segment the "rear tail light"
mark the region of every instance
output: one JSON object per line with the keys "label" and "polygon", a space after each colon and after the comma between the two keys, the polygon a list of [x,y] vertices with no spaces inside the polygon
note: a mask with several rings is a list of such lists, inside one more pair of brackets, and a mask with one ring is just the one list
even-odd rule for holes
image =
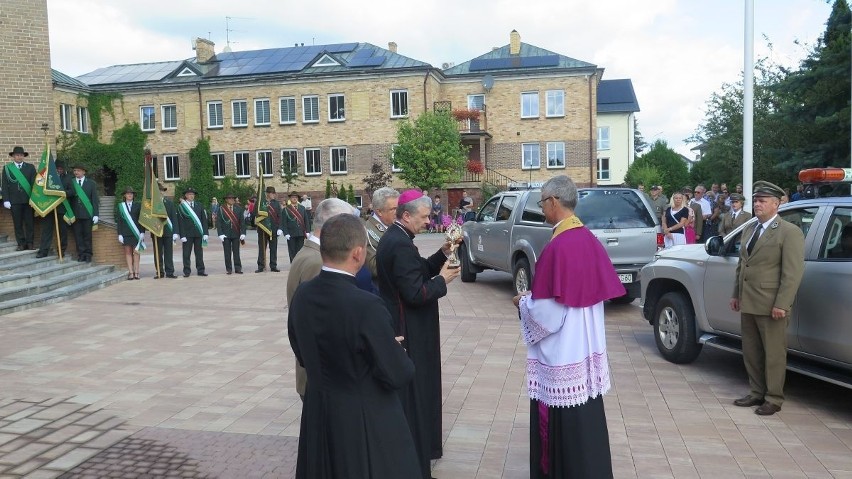
{"label": "rear tail light", "polygon": [[657,233],[656,238],[657,236],[657,251],[664,249],[664,244],[665,246],[664,239],[664,235],[661,233]]}

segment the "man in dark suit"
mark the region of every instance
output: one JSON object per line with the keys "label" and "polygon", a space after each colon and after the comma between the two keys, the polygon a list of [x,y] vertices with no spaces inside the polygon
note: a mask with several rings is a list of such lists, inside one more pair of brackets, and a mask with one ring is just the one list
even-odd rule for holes
{"label": "man in dark suit", "polygon": [[[55,231],[54,222],[51,214],[42,220],[42,226],[40,246],[36,258],[46,257],[49,253],[53,245]],[[55,208],[56,214],[59,218],[57,222],[59,231],[60,243],[61,252],[64,256],[67,246],[68,223],[63,219],[66,213],[65,201]],[[73,189],[70,182],[70,178],[65,169],[65,163],[58,159],[55,164],[63,186],[66,192],[66,198],[69,194],[69,190]]]}
{"label": "man in dark suit", "polygon": [[731,212],[723,214],[718,231],[720,235],[725,236],[732,231],[748,221],[753,216],[748,212],[743,210],[745,199],[742,195],[736,193],[730,194],[731,206]]}
{"label": "man in dark suit", "polygon": [[3,193],[4,207],[11,210],[17,244],[17,251],[33,249],[34,221],[34,212],[29,203],[33,185],[35,180],[36,170],[32,164],[23,160],[30,155],[20,146],[15,146],[9,154],[13,161],[4,166],[2,178],[2,185],[0,189]]}
{"label": "man in dark suit", "polygon": [[162,237],[154,237],[157,247],[159,275],[155,276],[155,280],[164,277],[173,279],[178,277],[174,273],[175,271],[173,259],[173,245],[180,237],[180,233],[175,205],[172,200],[165,195],[167,188],[162,184],[158,182],[158,187],[161,191],[163,203],[165,207],[167,215],[167,220],[164,226]]}
{"label": "man in dark suit", "polygon": [[243,219],[243,208],[236,204],[236,195],[232,193],[227,193],[223,199],[225,204],[220,206],[216,212],[217,218],[215,221],[218,235],[223,244],[225,266],[228,276],[234,272],[237,274],[243,274],[240,253],[240,244],[245,241],[246,225]]}
{"label": "man in dark suit", "polygon": [[327,220],[321,231],[320,251],[323,262],[322,270],[317,277],[299,286],[294,295],[288,317],[288,333],[291,346],[299,363],[306,368],[308,379],[300,427],[296,479],[344,477],[386,479],[408,479],[418,477],[420,468],[409,428],[406,422],[398,391],[409,383],[414,373],[414,366],[393,334],[390,315],[379,298],[357,288],[354,275],[363,267],[366,254],[366,232],[360,219],[353,215],[341,214]]}
{"label": "man in dark suit", "polygon": [[784,190],[770,182],[758,181],[753,186],[753,209],[758,220],[755,224],[744,229],[741,236],[739,263],[736,272],[736,279],[730,304],[732,310],[741,312],[741,325],[743,356],[751,390],[748,395],[734,401],[735,405],[745,407],[759,405],[755,412],[759,415],[771,415],[780,411],[784,398],[783,390],[786,374],[787,329],[791,309],[804,272],[804,236],[800,228],[780,218],[777,213]]}
{"label": "man in dark suit", "polygon": [[299,202],[299,194],[296,192],[290,192],[288,196],[289,198],[283,209],[284,227],[285,239],[287,240],[289,256],[291,263],[303,245],[308,232],[311,231],[310,218],[305,208]]}
{"label": "man in dark suit", "polygon": [[71,197],[69,201],[72,207],[76,220],[73,225],[78,256],[76,261],[83,262],[92,262],[92,231],[99,220],[99,208],[98,189],[96,184],[93,180],[86,178],[87,169],[85,165],[77,164],[72,167],[75,178],[71,180],[71,188],[68,192]]}
{"label": "man in dark suit", "polygon": [[[270,271],[275,272],[281,272],[277,267],[277,253],[278,237],[283,235],[281,206],[276,197],[276,191],[274,187],[269,186],[265,188],[266,202],[266,209],[267,215],[261,223],[269,233],[267,233],[263,228],[257,227],[258,237],[258,249],[257,268],[256,273],[260,273],[265,270],[266,262],[266,254],[268,249]],[[257,205],[262,204],[259,201]]]}
{"label": "man in dark suit", "polygon": [[195,201],[196,190],[189,186],[184,192],[177,214],[183,253],[183,271],[184,277],[189,277],[191,273],[191,256],[194,251],[197,276],[207,276],[203,255],[203,248],[207,243],[208,238],[207,231],[207,221],[206,210],[201,203]]}

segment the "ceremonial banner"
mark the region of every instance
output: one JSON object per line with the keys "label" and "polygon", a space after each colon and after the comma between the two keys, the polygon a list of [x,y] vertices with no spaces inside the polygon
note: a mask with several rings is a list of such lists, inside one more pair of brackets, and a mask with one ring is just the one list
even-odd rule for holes
{"label": "ceremonial banner", "polygon": [[32,188],[30,199],[30,204],[34,210],[40,217],[44,217],[51,212],[66,199],[66,192],[60,176],[58,172],[53,158],[50,152],[49,144],[46,144],[37,170],[34,184]]}
{"label": "ceremonial banner", "polygon": [[255,225],[270,237],[272,237],[273,233],[268,226],[263,223],[268,217],[268,203],[266,199],[264,180],[264,176],[265,172],[263,168],[263,164],[261,163],[261,168],[256,196],[257,196],[257,201],[255,205]]}
{"label": "ceremonial banner", "polygon": [[152,159],[150,154],[146,154],[145,160],[144,181],[142,200],[139,222],[142,227],[150,231],[153,236],[162,237],[164,230],[164,225],[168,219],[166,209],[163,201],[161,192],[156,184],[156,177],[154,176]]}

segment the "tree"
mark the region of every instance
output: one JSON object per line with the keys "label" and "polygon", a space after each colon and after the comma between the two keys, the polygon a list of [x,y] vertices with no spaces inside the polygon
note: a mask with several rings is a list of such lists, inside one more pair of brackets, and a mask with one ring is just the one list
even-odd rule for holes
{"label": "tree", "polygon": [[377,190],[390,184],[392,178],[392,174],[384,169],[383,164],[377,161],[374,161],[371,167],[371,173],[364,178],[365,187],[365,191],[369,197]]}
{"label": "tree", "polygon": [[637,156],[641,154],[649,145],[645,140],[639,129],[638,124],[638,120],[634,115],[634,151]]}
{"label": "tree", "polygon": [[239,179],[232,175],[228,175],[219,181],[214,195],[221,200],[223,200],[226,194],[234,194],[240,201],[242,205],[246,205],[251,197],[256,193],[257,185],[244,179]]}
{"label": "tree", "polygon": [[210,144],[208,138],[198,139],[196,146],[189,151],[190,168],[189,179],[178,181],[174,189],[178,194],[183,191],[188,187],[192,187],[197,191],[196,200],[209,208],[210,202],[217,190],[215,182],[213,178],[213,163],[210,151]]}
{"label": "tree", "polygon": [[350,204],[354,205],[355,203],[355,197],[353,185],[350,183],[348,187],[347,194],[347,200]]}
{"label": "tree", "polygon": [[288,162],[282,162],[281,169],[281,175],[282,181],[287,187],[288,192],[293,190],[298,183],[302,183],[306,181],[298,175],[298,171],[291,168]]}
{"label": "tree", "polygon": [[325,194],[325,198],[331,198],[332,196],[332,187],[331,180],[327,179],[326,183]]}
{"label": "tree", "polygon": [[467,161],[467,149],[462,145],[457,123],[450,114],[443,112],[427,112],[422,113],[414,122],[407,120],[400,123],[397,135],[397,144],[393,152],[393,163],[402,170],[398,175],[410,185],[418,187],[425,191],[434,188],[442,188],[445,184],[459,179]]}
{"label": "tree", "polygon": [[658,184],[662,186],[665,192],[670,193],[681,188],[688,182],[689,174],[686,165],[679,154],[670,148],[664,140],[657,140],[648,152],[640,157],[629,167],[624,180],[631,185],[636,185],[641,182],[648,186]]}

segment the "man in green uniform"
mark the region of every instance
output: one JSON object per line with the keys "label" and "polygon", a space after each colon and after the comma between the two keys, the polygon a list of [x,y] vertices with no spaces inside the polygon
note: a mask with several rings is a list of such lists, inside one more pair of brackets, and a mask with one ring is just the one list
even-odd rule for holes
{"label": "man in green uniform", "polygon": [[235,204],[236,200],[236,195],[229,193],[224,196],[225,205],[220,205],[216,213],[217,217],[214,221],[216,225],[218,235],[223,244],[224,256],[227,275],[234,273],[239,274],[243,274],[240,256],[240,245],[245,240],[246,224],[242,221],[243,215],[243,208]]}
{"label": "man in green uniform", "polygon": [[76,219],[73,225],[77,250],[77,262],[92,262],[92,231],[99,222],[99,209],[98,188],[94,181],[86,177],[87,169],[85,165],[78,164],[72,167],[75,178],[71,180],[72,188],[67,191],[70,198],[69,201]]}
{"label": "man in green uniform", "polygon": [[[37,258],[46,257],[52,249],[56,227],[54,226],[53,215],[49,215],[42,220],[41,241],[39,249],[36,256]],[[70,205],[67,200],[56,207],[56,214],[59,218],[57,222],[59,232],[61,253],[64,257],[67,246],[67,238],[69,223],[65,221],[66,211],[66,205]],[[65,163],[58,159],[55,163],[56,168],[67,196],[68,191],[71,187],[70,179],[65,167]]]}
{"label": "man in green uniform", "polygon": [[665,211],[668,206],[669,200],[663,193],[662,187],[659,185],[653,185],[650,190],[650,194],[649,198],[654,208],[655,212],[657,218],[660,218]]}
{"label": "man in green uniform", "polygon": [[376,256],[376,251],[380,240],[389,226],[393,224],[400,194],[397,190],[389,187],[384,187],[375,191],[372,196],[373,215],[366,219],[367,238],[368,240],[366,265],[371,273],[374,285],[377,281]]}
{"label": "man in green uniform", "polygon": [[[270,271],[275,272],[281,272],[277,267],[277,253],[278,237],[283,235],[282,224],[282,215],[280,205],[276,198],[276,191],[274,187],[270,186],[265,188],[266,202],[266,209],[267,215],[261,224],[267,229],[257,227],[258,237],[258,249],[257,268],[256,273],[260,273],[265,270],[266,258],[266,251],[268,245]],[[261,201],[256,204],[260,205]]]}
{"label": "man in green uniform", "polygon": [[162,193],[162,199],[166,210],[167,216],[166,222],[164,226],[162,238],[154,236],[154,241],[156,241],[159,266],[159,275],[154,278],[158,279],[163,277],[173,279],[178,277],[174,273],[173,248],[174,244],[180,237],[180,232],[174,202],[164,194],[168,189],[162,184],[158,182],[158,187]]}
{"label": "man in green uniform", "polygon": [[305,208],[299,202],[299,194],[296,192],[289,192],[289,199],[283,210],[285,238],[288,244],[288,252],[291,263],[304,244],[305,239],[308,233],[311,229],[310,218]]}
{"label": "man in green uniform", "polygon": [[33,249],[34,221],[34,212],[29,203],[32,189],[35,180],[36,170],[32,164],[23,160],[30,155],[20,146],[15,146],[9,154],[12,160],[3,167],[2,181],[3,203],[5,208],[11,210],[17,244],[17,251]]}
{"label": "man in green uniform", "polygon": [[742,233],[739,261],[736,272],[736,279],[730,304],[732,310],[740,312],[743,354],[744,361],[750,384],[750,394],[734,401],[735,405],[742,407],[759,406],[754,413],[761,415],[772,415],[780,410],[784,399],[783,390],[786,372],[787,329],[791,309],[804,272],[804,236],[801,229],[779,217],[777,213],[784,191],[776,185],[765,181],[754,182],[753,192],[753,211],[759,222],[745,228]]}
{"label": "man in green uniform", "polygon": [[178,207],[178,220],[183,252],[183,271],[184,277],[189,277],[191,273],[191,256],[194,252],[197,275],[202,277],[207,276],[203,255],[203,248],[207,246],[208,237],[207,232],[207,219],[206,210],[201,203],[195,201],[196,190],[189,186],[184,192],[184,198]]}

